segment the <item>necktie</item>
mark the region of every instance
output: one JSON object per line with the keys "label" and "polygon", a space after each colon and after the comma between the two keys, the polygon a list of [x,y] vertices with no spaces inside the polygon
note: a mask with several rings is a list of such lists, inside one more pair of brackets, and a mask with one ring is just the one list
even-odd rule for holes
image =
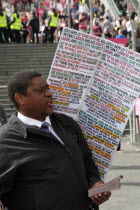
{"label": "necktie", "polygon": [[50,133],[49,126],[48,128],[48,123],[47,122],[43,122],[41,126],[42,127],[40,128],[46,132]]}
{"label": "necktie", "polygon": [[50,134],[52,134],[50,135],[59,141],[64,145],[63,141],[61,140],[59,136],[58,137],[56,133],[52,133],[49,129],[48,125],[50,125],[46,122],[43,122],[41,126],[41,129]]}

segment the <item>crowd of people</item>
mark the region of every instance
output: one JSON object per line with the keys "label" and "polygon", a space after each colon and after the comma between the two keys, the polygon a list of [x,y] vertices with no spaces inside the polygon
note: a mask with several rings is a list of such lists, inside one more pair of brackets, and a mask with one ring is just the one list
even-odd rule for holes
{"label": "crowd of people", "polygon": [[[68,26],[68,22],[70,22],[70,27],[77,30],[88,33],[90,32],[90,17],[89,1],[85,0],[76,0],[70,1],[70,11],[68,11],[69,8],[66,0],[23,0],[25,1],[17,0],[0,0],[0,43],[37,43],[41,42],[46,43],[51,43],[55,42],[56,38],[59,38],[62,31],[63,27]],[[106,10],[103,1],[97,0],[93,0],[92,4],[93,6],[92,10],[93,18],[93,35],[106,38],[123,38],[127,37],[131,40],[131,35],[132,27],[131,29],[130,19],[135,22],[137,21],[138,17],[131,3],[128,6],[126,0],[114,0],[118,8],[120,13],[119,18],[115,19],[114,20],[109,10]]]}

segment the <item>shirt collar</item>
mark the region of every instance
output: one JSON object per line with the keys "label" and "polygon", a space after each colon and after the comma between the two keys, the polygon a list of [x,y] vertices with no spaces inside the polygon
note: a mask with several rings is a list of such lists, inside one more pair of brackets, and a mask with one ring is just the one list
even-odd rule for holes
{"label": "shirt collar", "polygon": [[[41,126],[43,122],[37,120],[27,117],[19,112],[18,111],[17,117],[24,123],[31,126],[36,126],[40,128],[41,128]],[[50,126],[51,124],[50,117],[48,116],[47,116],[44,122],[47,122]]]}

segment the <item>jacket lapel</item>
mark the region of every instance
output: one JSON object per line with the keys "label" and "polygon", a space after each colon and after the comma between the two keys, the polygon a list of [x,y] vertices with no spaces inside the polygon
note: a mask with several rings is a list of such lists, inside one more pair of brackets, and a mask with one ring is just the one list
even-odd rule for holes
{"label": "jacket lapel", "polygon": [[52,117],[50,117],[51,123],[53,127],[53,128],[57,134],[61,139],[66,147],[67,146],[68,146],[72,144],[72,140],[73,138],[72,134],[66,131],[66,129],[64,129],[64,128],[61,123],[61,122],[57,120]]}
{"label": "jacket lapel", "polygon": [[27,127],[27,131],[32,133],[46,137],[54,140],[58,141],[56,137],[51,133],[46,132],[42,130],[41,129],[36,127],[30,126],[31,127]]}

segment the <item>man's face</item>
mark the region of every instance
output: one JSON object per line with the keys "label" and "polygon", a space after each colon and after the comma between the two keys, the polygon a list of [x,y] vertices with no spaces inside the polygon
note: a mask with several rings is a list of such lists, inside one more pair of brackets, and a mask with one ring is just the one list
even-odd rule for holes
{"label": "man's face", "polygon": [[22,95],[22,104],[20,104],[20,108],[19,111],[23,114],[28,117],[42,121],[46,118],[45,117],[53,113],[53,100],[51,92],[49,90],[49,86],[45,80],[41,77],[37,77],[31,80],[31,84],[27,89],[26,97]]}

